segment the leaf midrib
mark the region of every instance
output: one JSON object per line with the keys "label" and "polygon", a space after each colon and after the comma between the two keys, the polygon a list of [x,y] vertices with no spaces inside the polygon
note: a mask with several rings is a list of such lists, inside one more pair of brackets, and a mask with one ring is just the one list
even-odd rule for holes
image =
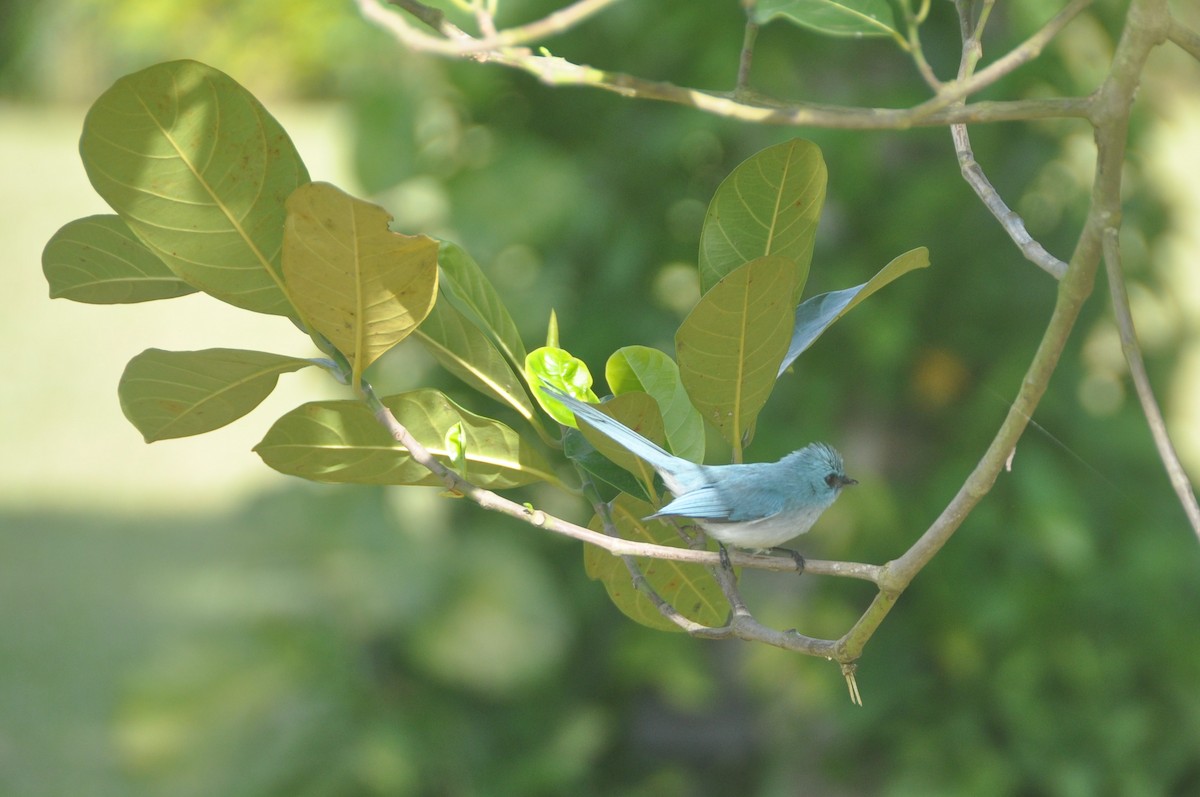
{"label": "leaf midrib", "polygon": [[[250,248],[256,258],[283,294],[290,301],[285,284],[280,277],[271,267],[269,261],[255,242],[246,232],[243,226],[188,157],[172,135],[157,119],[138,91],[134,89],[133,94],[147,116],[174,150],[177,156],[210,197],[215,205],[222,213],[239,236]],[[215,96],[220,95],[206,78],[204,83]],[[261,135],[262,128],[259,124],[255,129]]]}

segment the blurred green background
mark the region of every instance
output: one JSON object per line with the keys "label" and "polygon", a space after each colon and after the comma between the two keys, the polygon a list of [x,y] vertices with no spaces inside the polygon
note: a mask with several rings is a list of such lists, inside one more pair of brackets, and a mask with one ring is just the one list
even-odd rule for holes
{"label": "blurred green background", "polygon": [[[402,227],[460,241],[490,273],[535,346],[554,307],[565,345],[600,372],[604,358],[622,344],[671,345],[673,331],[695,298],[694,264],[701,218],[716,184],[744,157],[797,131],[743,126],[686,110],[577,89],[550,89],[498,68],[411,56],[359,19],[351,2],[83,0],[36,4],[0,1],[0,229],[7,281],[0,321],[6,364],[0,416],[0,795],[845,795],[1200,794],[1200,550],[1168,488],[1126,378],[1101,279],[1082,320],[1012,469],[905,595],[867,649],[858,673],[866,706],[852,708],[835,666],[771,649],[655,633],[626,621],[582,572],[580,547],[421,489],[372,490],[304,484],[269,472],[249,450],[278,415],[301,401],[340,394],[317,376],[291,375],[254,415],[209,436],[145,445],[121,416],[114,389],[125,360],[145,348],[239,346],[309,356],[305,343],[279,319],[255,317],[197,295],[143,306],[97,307],[48,300],[38,264],[42,245],[66,221],[105,209],[87,184],[75,147],[87,104],[120,75],[157,61],[192,57],[222,69],[258,95],[291,133],[312,174],[386,205]],[[1019,256],[961,180],[946,130],[896,133],[799,132],[823,146],[831,178],[808,294],[859,284],[900,251],[926,244],[934,266],[897,282],[838,324],[779,382],[749,456],[769,460],[812,438],[836,443],[860,482],[799,546],[809,556],[882,562],[900,554],[946,504],[1000,423],[1053,303],[1054,284]],[[1135,108],[1124,239],[1133,304],[1154,380],[1191,473],[1200,470],[1200,67],[1167,47],[1153,55]],[[737,2],[624,3],[549,47],[572,60],[711,89],[731,87],[741,35]],[[1068,257],[1090,182],[1091,131],[1075,122],[973,128],[977,158],[1051,252]],[[827,40],[776,23],[761,31],[755,85],[778,94],[827,102],[900,105],[922,99],[920,81],[888,42]],[[1091,91],[1119,30],[1123,3],[1099,2],[1044,55],[986,95],[1016,97]],[[746,597],[765,622],[818,635],[840,635],[871,597],[863,584],[747,573]],[[482,413],[493,408],[439,373],[423,353],[405,345],[378,370],[386,390],[435,384]],[[994,57],[1036,30],[1056,4],[1021,0],[998,6],[986,52]],[[947,3],[935,3],[925,45],[935,69],[954,72],[956,26]],[[552,494],[526,497],[577,520],[584,509]],[[505,0],[518,20],[553,8],[548,0]],[[1197,8],[1179,1],[1175,9],[1196,26]]]}

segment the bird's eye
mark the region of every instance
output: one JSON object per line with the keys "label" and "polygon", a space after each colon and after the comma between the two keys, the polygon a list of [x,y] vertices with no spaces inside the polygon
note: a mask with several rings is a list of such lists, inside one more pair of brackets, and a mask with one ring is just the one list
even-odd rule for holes
{"label": "bird's eye", "polygon": [[824,480],[827,486],[831,488],[835,487],[839,481],[838,477],[836,473],[829,473]]}

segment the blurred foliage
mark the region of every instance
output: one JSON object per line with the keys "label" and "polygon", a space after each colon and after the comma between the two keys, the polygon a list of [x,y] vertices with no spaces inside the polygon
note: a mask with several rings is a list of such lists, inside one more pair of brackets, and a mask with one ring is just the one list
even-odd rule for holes
{"label": "blurred foliage", "polygon": [[[580,547],[425,492],[303,488],[263,498],[232,518],[0,516],[6,554],[0,560],[1,715],[0,792],[16,794],[619,794],[1185,794],[1200,791],[1200,665],[1198,556],[1127,389],[1101,289],[1089,305],[1031,429],[995,489],[906,594],[868,647],[858,673],[866,708],[851,709],[834,668],[772,649],[711,643],[651,632],[625,620],[582,573]],[[563,343],[598,371],[611,351],[630,344],[670,347],[671,333],[695,298],[694,267],[703,210],[721,178],[746,156],[796,131],[746,127],[695,112],[576,89],[554,90],[496,68],[406,55],[356,17],[351,3],[80,1],[0,8],[24,36],[3,25],[0,87],[7,96],[93,98],[120,74],[159,60],[197,56],[236,77],[261,96],[334,97],[349,106],[358,181],[408,229],[462,242],[503,292],[527,341],[540,341],[551,306],[557,309]],[[961,181],[946,130],[893,133],[807,131],[829,163],[829,190],[807,295],[862,283],[897,252],[928,243],[933,266],[899,282],[841,323],[800,359],[765,408],[750,458],[769,460],[812,438],[837,443],[860,482],[803,542],[806,555],[880,562],[898,555],[938,513],[976,461],[1005,412],[1055,297],[1052,282],[1023,260]],[[573,60],[712,89],[731,87],[741,35],[737,2],[624,4],[548,46]],[[1074,122],[972,128],[976,156],[1051,252],[1067,257],[1087,198],[1090,134]],[[831,40],[775,23],[762,29],[754,82],[785,97],[894,106],[922,99],[925,90],[889,41]],[[1089,92],[1119,29],[1123,4],[1111,0],[1072,25],[1045,55],[984,96]],[[746,596],[764,622],[838,635],[870,598],[862,584],[749,573]],[[1134,159],[1125,221],[1136,288],[1160,296],[1172,290],[1154,266],[1158,236],[1184,222],[1156,198]],[[996,55],[1031,33],[1051,12],[1040,0],[997,5],[986,53]],[[1162,66],[1145,78],[1131,147],[1143,147],[1156,99],[1197,86]],[[949,4],[937,3],[924,40],[930,61],[945,75],[958,60]],[[1165,381],[1189,330],[1182,322],[1165,329],[1151,355],[1152,378]],[[378,380],[390,390],[417,386],[385,357]],[[448,378],[442,386],[467,409],[485,409]],[[529,18],[557,3],[528,0],[513,17]],[[537,493],[530,500],[567,514],[578,511]]]}

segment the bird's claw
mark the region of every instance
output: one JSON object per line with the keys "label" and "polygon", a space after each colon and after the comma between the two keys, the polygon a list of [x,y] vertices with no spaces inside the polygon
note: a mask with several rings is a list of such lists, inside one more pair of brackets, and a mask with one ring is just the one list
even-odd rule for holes
{"label": "bird's claw", "polygon": [[797,574],[803,574],[806,564],[805,558],[798,552],[792,549],[781,547],[776,547],[770,550],[790,556],[793,560],[796,566]]}

